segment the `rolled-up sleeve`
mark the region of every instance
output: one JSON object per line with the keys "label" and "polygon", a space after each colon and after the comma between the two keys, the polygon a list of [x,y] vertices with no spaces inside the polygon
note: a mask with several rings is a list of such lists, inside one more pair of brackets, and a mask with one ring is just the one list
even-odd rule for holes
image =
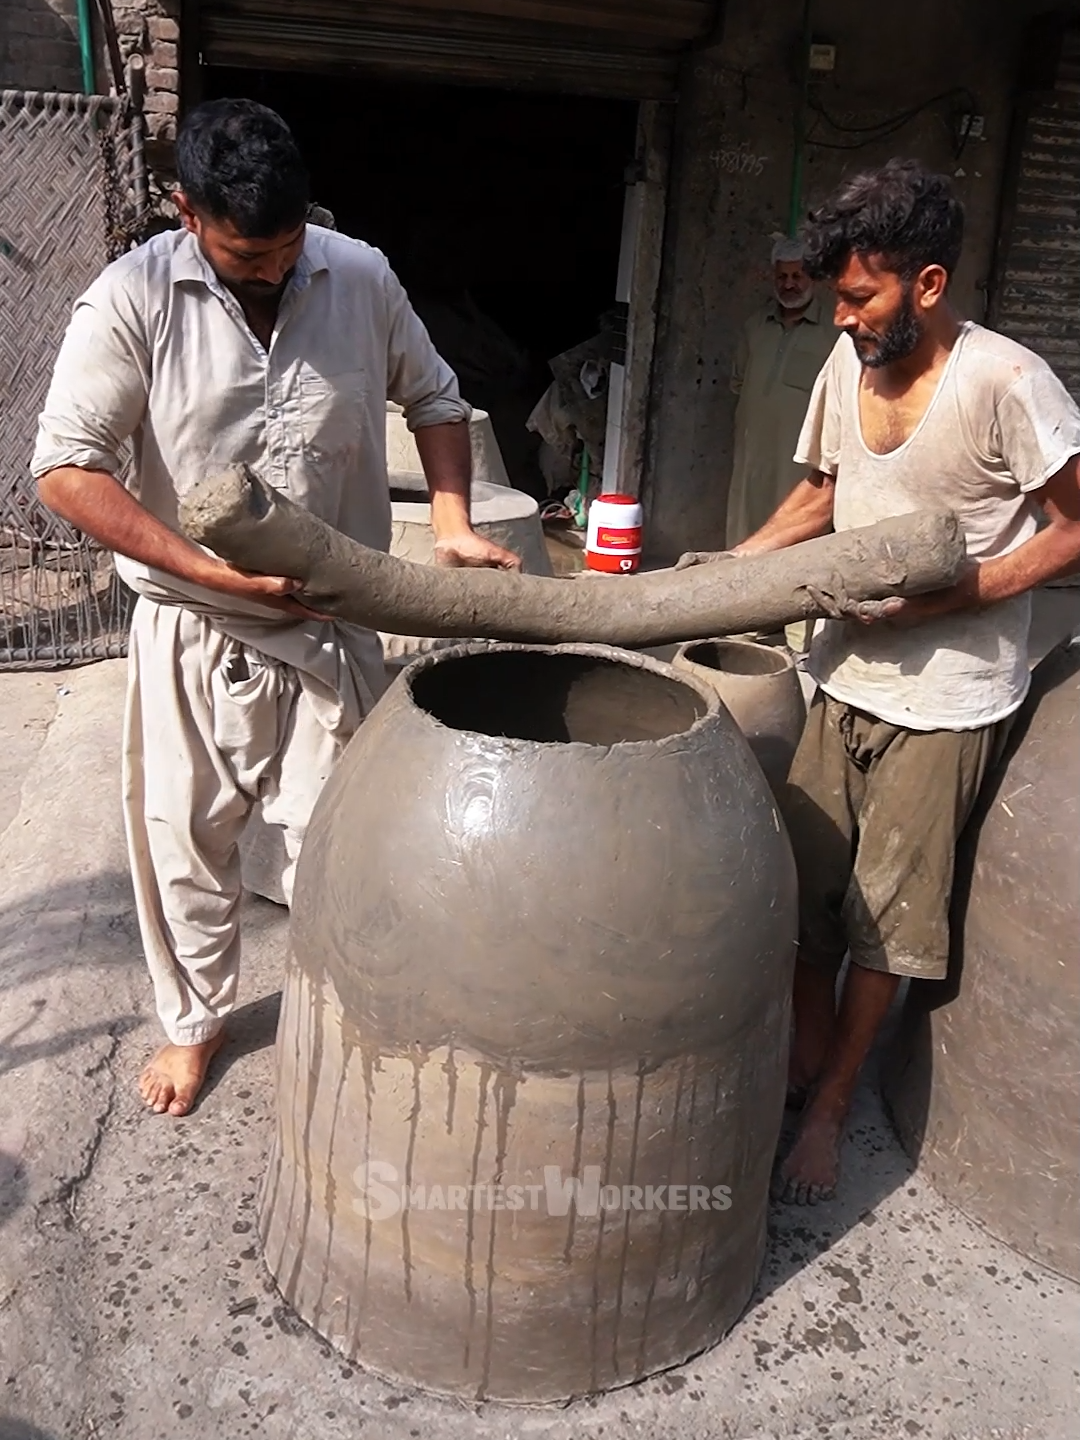
{"label": "rolled-up sleeve", "polygon": [[387,268],[385,281],[388,316],[388,398],[403,407],[406,423],[410,431],[438,424],[468,421],[473,410],[461,397],[455,373],[438,353],[396,276]]}
{"label": "rolled-up sleeve", "polygon": [[40,418],[30,473],[36,478],[59,466],[72,466],[118,474],[121,468],[123,447],[145,415],[150,383],[150,364],[144,331],[124,290],[104,276],[77,301],[57,358],[43,413]]}

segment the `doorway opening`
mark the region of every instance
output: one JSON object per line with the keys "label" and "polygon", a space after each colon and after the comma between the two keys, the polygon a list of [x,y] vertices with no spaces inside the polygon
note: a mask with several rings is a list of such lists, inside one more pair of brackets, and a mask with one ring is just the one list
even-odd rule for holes
{"label": "doorway opening", "polygon": [[[206,97],[244,96],[268,104],[290,123],[311,170],[313,199],[332,213],[338,230],[374,244],[386,254],[445,359],[457,371],[465,399],[490,414],[512,485],[543,500],[551,483],[551,466],[542,462],[540,436],[525,424],[554,379],[549,361],[590,341],[601,353],[615,306],[627,171],[635,157],[638,106],[628,100],[511,92],[470,86],[213,67],[204,72]],[[595,393],[592,407],[607,400]]]}

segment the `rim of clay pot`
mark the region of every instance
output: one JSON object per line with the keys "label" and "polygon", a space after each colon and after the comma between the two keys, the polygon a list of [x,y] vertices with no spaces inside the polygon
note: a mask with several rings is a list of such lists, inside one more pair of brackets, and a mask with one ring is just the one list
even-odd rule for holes
{"label": "rim of clay pot", "polygon": [[[419,655],[400,671],[397,682],[405,687],[410,705],[414,712],[435,728],[464,736],[472,736],[519,749],[524,746],[554,751],[606,749],[626,753],[660,748],[673,742],[681,743],[727,712],[714,688],[691,673],[634,651],[596,643],[573,643],[550,645],[480,640],[463,642],[452,647]],[[557,657],[579,656],[645,672],[691,691],[702,709],[690,725],[651,738],[602,741],[567,739],[540,740],[473,729],[446,723],[417,699],[414,688],[416,681],[434,667],[473,657],[516,653],[542,654]]]}
{"label": "rim of clay pot", "polygon": [[[539,506],[535,499],[522,491],[481,478],[474,478],[471,485],[471,500],[474,507],[485,505],[496,509],[494,515],[480,515],[479,519],[487,522],[513,520],[526,520],[539,512]],[[409,523],[430,524],[431,506],[426,477],[421,473],[399,471],[391,473],[389,492],[394,523]]]}
{"label": "rim of clay pot", "polygon": [[678,656],[690,663],[727,675],[741,676],[747,678],[767,678],[795,668],[793,658],[782,649],[756,641],[738,640],[727,636],[688,642],[680,647]]}

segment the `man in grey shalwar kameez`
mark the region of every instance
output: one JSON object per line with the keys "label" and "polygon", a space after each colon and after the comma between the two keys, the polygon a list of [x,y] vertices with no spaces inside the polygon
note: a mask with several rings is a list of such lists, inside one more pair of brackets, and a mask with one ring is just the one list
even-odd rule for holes
{"label": "man in grey shalwar kameez", "polygon": [[[391,536],[385,452],[386,399],[401,403],[417,441],[431,493],[437,555],[443,563],[517,568],[517,558],[474,533],[469,520],[469,410],[383,255],[363,243],[305,222],[309,199],[304,165],[284,121],[254,102],[226,100],[199,107],[186,119],[176,145],[182,230],[164,232],[109,266],[78,302],[56,364],[32,466],[46,504],[117,554],[118,571],[139,596],[133,620],[124,743],[124,816],[141,933],[167,1043],[144,1070],[139,1088],[151,1109],[180,1116],[191,1108],[235,1002],[239,964],[240,835],[257,800],[266,823],[281,827],[289,864],[282,882],[286,897],[310,812],[331,766],[383,688],[382,650],[374,633],[317,617],[292,598],[297,581],[239,573],[177,533],[178,500],[196,481],[234,461],[247,461],[272,485],[366,546],[387,550]],[[130,489],[119,480],[126,443],[135,454]]]}

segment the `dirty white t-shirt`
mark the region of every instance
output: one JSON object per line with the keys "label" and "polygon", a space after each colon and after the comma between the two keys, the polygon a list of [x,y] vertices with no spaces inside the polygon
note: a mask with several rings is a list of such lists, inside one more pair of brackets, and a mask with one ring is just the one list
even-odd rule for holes
{"label": "dirty white t-shirt", "polygon": [[[1045,361],[1008,338],[972,323],[965,323],[922,421],[903,445],[886,455],[874,454],[863,442],[859,413],[860,362],[849,336],[841,336],[815,385],[795,456],[797,462],[835,477],[834,528],[841,531],[917,510],[953,510],[960,518],[970,559],[981,561],[1007,554],[1036,533],[1038,509],[1031,496],[1080,449],[1080,411]],[[1022,703],[1029,684],[1027,645],[1031,596],[1021,595],[979,611],[958,611],[906,629],[841,621],[823,621],[817,626],[807,668],[825,693],[890,723],[916,730],[967,730],[1004,719]]]}

